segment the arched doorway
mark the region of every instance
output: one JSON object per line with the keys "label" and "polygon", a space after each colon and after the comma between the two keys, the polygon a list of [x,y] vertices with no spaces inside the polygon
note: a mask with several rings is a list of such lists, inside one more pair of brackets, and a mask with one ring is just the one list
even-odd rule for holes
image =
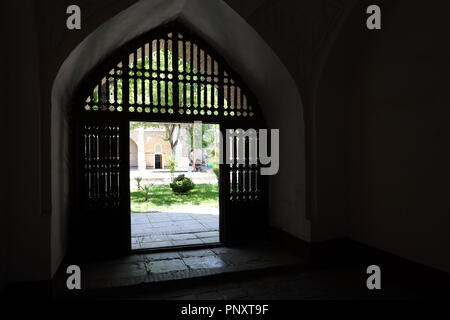
{"label": "arched doorway", "polygon": [[[74,170],[76,181],[74,201],[77,205],[78,223],[76,227],[77,247],[85,253],[101,250],[105,253],[119,254],[130,251],[130,229],[128,215],[130,211],[129,177],[130,159],[129,130],[131,121],[176,122],[192,122],[219,123],[223,138],[228,130],[264,128],[264,120],[254,96],[238,75],[214,49],[179,22],[171,22],[131,41],[112,54],[91,72],[78,91],[74,105],[74,148],[76,163]],[[266,182],[260,175],[260,165],[252,163],[249,158],[249,136],[243,136],[244,162],[238,162],[238,147],[235,143],[230,150],[224,149],[223,160],[227,159],[227,165],[220,165],[220,241],[225,244],[234,244],[256,239],[263,234],[267,225]],[[232,142],[237,142],[239,138],[231,137]]]}

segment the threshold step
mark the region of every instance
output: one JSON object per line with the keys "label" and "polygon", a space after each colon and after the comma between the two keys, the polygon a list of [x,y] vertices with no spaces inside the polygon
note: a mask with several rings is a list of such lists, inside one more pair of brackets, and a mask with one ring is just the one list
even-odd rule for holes
{"label": "threshold step", "polygon": [[255,272],[279,272],[305,267],[305,260],[290,251],[275,245],[274,244],[253,245],[236,248],[219,247],[208,249],[185,250],[170,252],[142,254],[138,254],[119,259],[87,263],[80,266],[82,275],[81,290],[67,290],[64,277],[56,280],[55,296],[60,298],[81,296],[94,294],[100,296],[102,291],[121,290],[128,288],[134,290],[140,287],[147,288],[178,284],[204,279],[224,277],[223,278],[239,275],[250,275]]}

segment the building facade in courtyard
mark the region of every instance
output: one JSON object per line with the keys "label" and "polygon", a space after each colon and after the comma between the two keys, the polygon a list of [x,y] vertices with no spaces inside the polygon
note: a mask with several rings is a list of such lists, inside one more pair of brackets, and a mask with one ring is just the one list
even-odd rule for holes
{"label": "building facade in courtyard", "polygon": [[[159,125],[155,124],[136,126],[132,125],[130,133],[130,168],[141,170],[152,169],[169,169],[171,160],[175,161],[177,171],[188,171],[193,162],[192,133],[192,124],[185,123],[181,124],[165,124],[163,123]],[[218,141],[219,129],[215,126],[210,126],[211,129],[201,135],[196,143],[196,166],[202,165],[205,166],[212,161],[213,150],[218,150]],[[169,128],[174,130],[171,137],[173,148],[169,140]]]}
{"label": "building facade in courtyard", "polygon": [[178,136],[178,140],[173,151],[167,136],[165,125],[157,126],[155,125],[147,127],[142,126],[131,130],[130,135],[130,167],[141,170],[150,169],[169,169],[172,156],[178,168],[182,170],[187,170],[189,166],[189,160],[190,146],[187,135],[187,124],[181,124],[174,130],[180,130],[180,133],[176,132],[173,134]]}

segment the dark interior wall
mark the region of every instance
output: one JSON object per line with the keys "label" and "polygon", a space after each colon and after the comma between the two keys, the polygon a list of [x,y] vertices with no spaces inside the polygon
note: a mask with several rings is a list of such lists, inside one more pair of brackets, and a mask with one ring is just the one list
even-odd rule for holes
{"label": "dark interior wall", "polygon": [[[48,218],[41,209],[42,192],[40,182],[42,177],[40,152],[41,140],[40,131],[41,125],[40,121],[41,113],[39,78],[40,67],[38,61],[38,22],[35,1],[26,1],[22,3],[8,2],[3,4],[2,17],[6,32],[3,48],[4,54],[2,76],[5,80],[4,89],[5,94],[2,98],[2,108],[6,121],[5,125],[7,142],[5,150],[1,150],[9,161],[6,174],[7,198],[5,231],[8,257],[2,261],[9,278],[18,281],[41,280],[49,277],[48,263],[50,258],[49,251],[49,239],[50,227],[48,223]],[[30,268],[30,261],[34,266]]]}
{"label": "dark interior wall", "polygon": [[[341,17],[343,8],[351,4],[346,1],[247,1],[225,0],[245,18],[268,43],[283,61],[296,81],[304,102],[308,146],[307,153],[308,200],[312,221],[312,241],[318,241],[343,237],[348,237],[421,263],[449,271],[450,267],[450,235],[447,229],[450,224],[449,205],[447,200],[449,169],[449,152],[446,146],[450,131],[446,121],[449,117],[447,88],[449,68],[446,19],[449,5],[446,1],[434,1],[432,6],[421,1],[358,1],[332,49],[319,83],[318,91],[314,92],[314,82],[319,74],[317,56],[324,50],[322,41],[330,42],[330,31]],[[378,4],[382,7],[383,30],[372,32],[365,27],[367,5]]]}
{"label": "dark interior wall", "polygon": [[448,87],[448,75],[450,71],[447,14],[450,7],[447,1],[434,1],[432,6],[421,1],[410,1],[380,2],[382,9],[382,30],[373,32],[362,27],[366,20],[365,9],[370,2],[361,1],[354,11],[333,51],[321,81],[317,111],[318,116],[319,180],[326,188],[322,190],[320,201],[330,216],[347,212],[343,217],[346,221],[347,235],[353,239],[423,264],[450,272],[450,234],[447,229],[450,224],[450,205],[448,201],[450,169],[450,154],[448,146],[450,128],[447,122],[450,118]]}
{"label": "dark interior wall", "polygon": [[[234,0],[224,0],[228,4],[249,22],[271,47],[284,63],[296,81],[301,92],[303,100],[311,100],[310,94],[311,84],[321,51],[326,43],[331,31],[342,13],[345,6],[352,1],[344,0],[304,0],[300,1],[284,0],[250,0],[246,1]],[[310,110],[305,110],[306,114]]]}
{"label": "dark interior wall", "polygon": [[[246,19],[264,39],[281,59],[295,80],[303,101],[304,109],[306,145],[306,179],[307,191],[306,204],[308,216],[312,223],[310,241],[320,241],[344,236],[345,229],[341,216],[345,213],[343,188],[337,184],[331,186],[321,172],[316,168],[320,159],[316,159],[315,155],[320,142],[316,139],[316,132],[321,128],[316,128],[314,107],[316,86],[330,46],[333,42],[355,1],[349,0],[305,0],[301,1],[283,0],[252,0],[248,1],[230,0],[225,0],[229,5]],[[332,181],[343,181],[343,170],[334,171],[329,169],[333,176]],[[330,206],[336,209],[339,205],[339,211],[335,210],[333,215],[327,214]],[[328,188],[336,188],[337,193],[330,193]],[[336,116],[332,111],[328,119],[332,119]],[[290,142],[290,149],[295,146]],[[297,215],[293,209],[292,216]],[[327,166],[336,164],[328,163]]]}
{"label": "dark interior wall", "polygon": [[[0,294],[2,293],[5,287],[7,279],[8,240],[9,241],[8,233],[9,225],[8,218],[10,210],[8,201],[9,193],[7,190],[0,193]],[[9,153],[10,147],[9,133],[7,130],[7,119],[9,119],[8,113],[8,109],[1,107],[3,115],[0,119],[0,133],[2,145],[5,151]],[[6,97],[6,89],[7,81],[5,77],[0,77],[0,97]],[[10,182],[9,170],[4,170],[2,183],[7,186]],[[3,157],[1,164],[8,169],[11,165],[10,157]],[[6,61],[7,55],[5,50],[0,50],[0,61]],[[0,3],[0,11],[4,11],[6,8],[4,3]],[[3,20],[0,20],[0,28],[4,29],[6,26]]]}
{"label": "dark interior wall", "polygon": [[[42,189],[52,191],[43,193],[42,200],[42,210],[50,216],[51,273],[55,272],[66,252],[67,238],[68,211],[66,198],[52,197],[52,193],[57,188],[67,189],[69,184],[67,175],[60,171],[58,184],[52,181],[52,170],[55,166],[55,162],[61,163],[66,159],[70,158],[66,148],[62,147],[53,159],[51,145],[52,141],[51,122],[52,109],[51,90],[57,73],[61,65],[73,49],[85,38],[103,23],[135,2],[136,0],[119,1],[115,0],[105,0],[95,1],[81,0],[76,3],[81,9],[81,30],[70,30],[66,28],[66,8],[74,2],[68,1],[39,1],[37,7],[37,15],[39,19],[39,64],[41,68],[40,74],[41,82],[41,102],[43,106],[41,120],[43,125],[41,130],[42,140],[42,170],[44,174],[41,181]],[[55,138],[62,144],[66,137],[61,135]],[[59,125],[67,128],[69,124],[65,122]]]}
{"label": "dark interior wall", "polygon": [[69,1],[28,1],[2,1],[0,15],[3,28],[6,32],[2,41],[2,91],[6,93],[2,97],[1,106],[6,140],[4,147],[8,169],[3,181],[8,183],[9,188],[5,195],[7,204],[2,207],[0,218],[1,237],[5,237],[0,246],[0,285],[6,276],[9,282],[33,281],[49,279],[60,263],[62,255],[52,253],[64,251],[61,241],[52,246],[52,210],[51,187],[50,134],[51,90],[54,78],[61,64],[74,47],[105,20],[123,10],[136,1],[115,1],[111,0],[93,1],[81,0],[76,3],[82,7],[82,30],[70,31],[66,28],[66,7],[73,3]]}

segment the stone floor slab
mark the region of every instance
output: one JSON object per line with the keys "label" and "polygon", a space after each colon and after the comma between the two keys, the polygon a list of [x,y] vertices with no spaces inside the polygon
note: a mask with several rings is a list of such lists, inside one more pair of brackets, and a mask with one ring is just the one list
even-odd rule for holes
{"label": "stone floor slab", "polygon": [[143,256],[144,261],[154,261],[163,260],[176,259],[180,259],[181,257],[179,253],[177,252],[165,252],[161,253],[157,253],[147,254]]}
{"label": "stone floor slab", "polygon": [[181,257],[185,258],[196,257],[200,257],[211,256],[215,255],[214,251],[213,250],[205,249],[200,249],[198,250],[188,250],[180,251],[180,253]]}
{"label": "stone floor slab", "polygon": [[148,272],[151,273],[164,273],[178,271],[187,270],[187,267],[183,261],[184,260],[178,259],[168,259],[170,260],[165,260],[153,261],[146,263],[146,267]]}
{"label": "stone floor slab", "polygon": [[220,242],[220,238],[218,236],[216,237],[201,238],[199,239],[203,242],[201,243],[208,244],[218,243]]}
{"label": "stone floor slab", "polygon": [[167,236],[172,240],[182,240],[195,239],[197,238],[195,234],[187,233],[183,233],[181,234],[174,234]]}
{"label": "stone floor slab", "polygon": [[220,257],[213,255],[209,256],[183,258],[184,263],[191,269],[204,269],[223,268],[227,266],[226,262],[223,261]]}
{"label": "stone floor slab", "polygon": [[[279,247],[270,247],[264,250],[259,246],[248,246],[239,249],[223,248],[204,249],[145,254],[136,254],[131,256],[104,261],[86,263],[80,265],[83,271],[85,288],[89,290],[93,289],[130,286],[146,283],[151,283],[178,279],[197,278],[226,273],[272,268],[281,266],[302,265],[303,261],[294,255]],[[225,292],[221,295],[229,299],[237,298],[243,293],[231,291]],[[231,286],[221,288],[224,290],[237,288],[237,282]],[[253,290],[250,283],[248,288],[240,288],[247,292]],[[62,277],[61,286],[65,288],[66,277]],[[298,281],[306,283],[308,279],[302,279]],[[275,282],[272,287],[278,290]],[[279,253],[284,251],[284,257]],[[187,295],[187,293],[180,293],[180,295]],[[258,286],[258,282],[253,285]]]}
{"label": "stone floor slab", "polygon": [[172,245],[175,246],[185,246],[192,245],[203,244],[203,242],[199,239],[189,239],[187,240],[172,240]]}
{"label": "stone floor slab", "polygon": [[[177,246],[200,244],[219,243],[219,217],[217,213],[213,214],[202,214],[175,212],[165,212],[163,213],[134,213],[131,215],[132,225],[131,236],[132,234],[132,249],[139,249],[165,247],[172,245]],[[166,243],[170,240],[170,244]]]}

